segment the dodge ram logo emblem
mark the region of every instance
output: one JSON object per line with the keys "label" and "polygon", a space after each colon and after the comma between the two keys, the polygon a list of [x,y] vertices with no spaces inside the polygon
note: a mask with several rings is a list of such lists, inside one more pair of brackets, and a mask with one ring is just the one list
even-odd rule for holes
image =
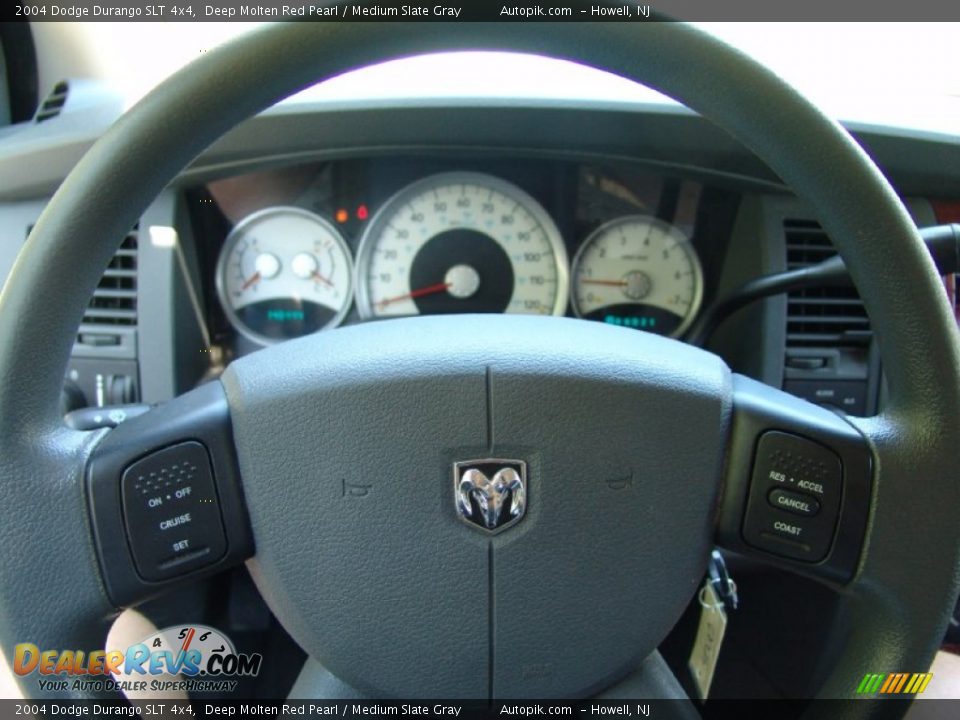
{"label": "dodge ram logo emblem", "polygon": [[526,463],[518,460],[483,459],[454,463],[453,471],[455,504],[458,515],[464,522],[490,533],[497,533],[517,523],[525,515],[527,501],[526,474]]}

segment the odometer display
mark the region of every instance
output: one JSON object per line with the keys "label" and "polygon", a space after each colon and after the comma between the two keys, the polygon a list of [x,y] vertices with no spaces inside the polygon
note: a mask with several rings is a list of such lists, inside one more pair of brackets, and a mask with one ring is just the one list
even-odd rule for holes
{"label": "odometer display", "polygon": [[696,316],[702,298],[702,273],[696,253],[686,236],[677,228],[655,218],[643,216],[626,216],[602,225],[587,238],[574,259],[571,298],[576,315],[584,318],[671,336],[680,336]]}
{"label": "odometer display", "polygon": [[567,258],[558,229],[539,203],[523,190],[496,177],[478,173],[459,172],[434,175],[408,186],[385,204],[372,221],[361,242],[357,264],[357,299],[359,312],[364,318],[426,314],[465,313],[501,313],[562,314],[566,308],[568,280]]}

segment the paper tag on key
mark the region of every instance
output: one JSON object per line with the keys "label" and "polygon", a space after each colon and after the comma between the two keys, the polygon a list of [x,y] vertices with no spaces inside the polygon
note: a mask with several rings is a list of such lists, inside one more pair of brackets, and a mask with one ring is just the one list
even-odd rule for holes
{"label": "paper tag on key", "polygon": [[708,579],[699,593],[699,599],[702,610],[697,634],[688,663],[700,700],[706,700],[709,694],[727,623],[727,616],[723,601],[719,597],[712,582]]}

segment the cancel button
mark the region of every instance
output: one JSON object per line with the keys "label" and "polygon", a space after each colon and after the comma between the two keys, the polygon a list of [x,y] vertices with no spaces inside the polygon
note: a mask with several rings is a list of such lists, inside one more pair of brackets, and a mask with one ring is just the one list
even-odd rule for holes
{"label": "cancel button", "polygon": [[776,488],[769,493],[768,497],[769,503],[775,507],[797,515],[809,517],[814,516],[820,511],[820,505],[818,501],[810,496],[784,489]]}

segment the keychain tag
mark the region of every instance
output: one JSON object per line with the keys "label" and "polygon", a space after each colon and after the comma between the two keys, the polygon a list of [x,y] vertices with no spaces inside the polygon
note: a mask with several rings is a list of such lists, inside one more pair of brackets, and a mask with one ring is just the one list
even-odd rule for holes
{"label": "keychain tag", "polygon": [[727,614],[723,602],[718,595],[712,583],[708,578],[698,595],[702,611],[696,637],[688,663],[700,700],[705,701],[708,697],[727,623]]}

